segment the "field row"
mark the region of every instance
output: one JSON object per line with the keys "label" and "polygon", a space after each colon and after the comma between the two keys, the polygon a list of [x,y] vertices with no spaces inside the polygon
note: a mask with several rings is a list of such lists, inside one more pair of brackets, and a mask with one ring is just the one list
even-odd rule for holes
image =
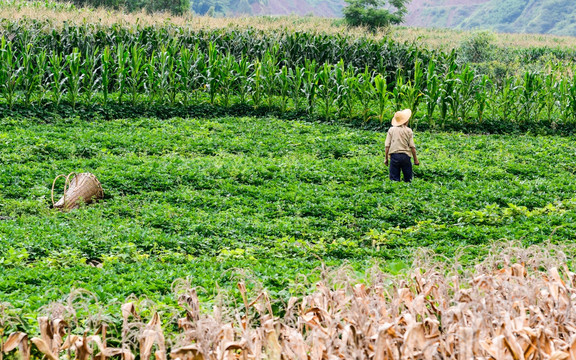
{"label": "field row", "polygon": [[522,78],[508,77],[497,83],[467,66],[458,67],[455,60],[429,60],[427,67],[417,60],[410,72],[397,71],[394,75],[395,83],[389,83],[388,74],[381,74],[368,69],[360,70],[341,61],[334,65],[305,60],[304,65],[287,66],[278,52],[265,52],[264,57],[253,62],[243,56],[238,59],[231,54],[223,55],[212,43],[205,54],[197,46],[192,49],[168,45],[149,55],[139,46],[93,49],[84,53],[77,49],[68,55],[43,49],[38,53],[30,46],[22,51],[14,50],[11,42],[2,37],[0,46],[0,94],[8,108],[57,106],[65,101],[74,111],[79,104],[90,107],[124,103],[136,107],[143,103],[150,105],[188,106],[205,103],[229,108],[237,103],[257,109],[261,107],[277,108],[280,113],[291,111],[317,115],[327,120],[336,119],[387,122],[395,110],[409,108],[417,114],[413,126],[417,128],[420,123],[427,128],[442,128],[468,124],[484,125],[491,132],[500,132],[508,126],[512,128],[520,124],[533,131],[558,128],[564,133],[570,132],[576,120],[576,80],[561,75],[566,69],[560,67],[546,74],[527,72]]}

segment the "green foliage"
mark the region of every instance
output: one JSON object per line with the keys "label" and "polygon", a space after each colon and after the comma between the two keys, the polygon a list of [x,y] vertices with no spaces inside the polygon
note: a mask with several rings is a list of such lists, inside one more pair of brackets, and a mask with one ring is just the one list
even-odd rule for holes
{"label": "green foliage", "polygon": [[374,31],[379,28],[385,27],[401,23],[407,11],[406,4],[409,0],[345,0],[348,5],[343,10],[344,17],[348,24],[352,26],[364,26]]}
{"label": "green foliage", "polygon": [[[34,114],[42,119],[52,114],[94,116],[106,118],[136,113],[165,117],[203,112],[207,105],[223,114],[262,115],[279,111],[289,117],[304,110],[309,118],[383,124],[397,110],[408,107],[415,113],[414,126],[418,129],[436,128],[497,133],[508,132],[573,133],[576,114],[573,98],[574,80],[567,76],[573,69],[561,61],[571,54],[531,50],[511,56],[506,63],[489,59],[503,55],[494,49],[491,33],[476,33],[463,43],[459,51],[446,54],[388,40],[353,39],[342,36],[313,35],[301,33],[274,34],[252,30],[209,30],[195,31],[167,26],[157,28],[145,27],[132,29],[119,26],[108,28],[93,25],[65,26],[59,31],[45,32],[41,24],[6,20],[4,24],[10,35],[0,35],[0,108],[11,114]],[[527,59],[540,59],[535,63]]]}
{"label": "green foliage", "polygon": [[[5,19],[1,21],[0,36],[4,36],[12,51],[10,55],[14,56],[14,51],[20,54],[25,52],[25,47],[30,43],[30,51],[34,54],[46,51],[48,56],[56,55],[63,56],[70,55],[76,47],[82,53],[90,52],[95,59],[107,47],[111,53],[111,59],[116,61],[118,48],[122,47],[126,50],[135,46],[141,49],[148,60],[153,58],[165,48],[170,49],[177,54],[184,48],[195,50],[206,57],[211,47],[220,55],[230,55],[237,59],[245,58],[250,62],[263,59],[267,53],[281,54],[278,60],[281,64],[293,68],[298,65],[302,66],[307,61],[316,61],[319,65],[328,62],[334,65],[342,60],[349,66],[362,69],[366,66],[381,73],[394,73],[398,67],[409,68],[417,58],[425,62],[432,51],[417,48],[411,44],[401,44],[386,38],[378,40],[341,35],[315,34],[289,31],[275,32],[252,29],[218,29],[196,30],[192,28],[170,25],[129,27],[116,24],[109,27],[98,24],[88,24],[76,26],[66,24],[60,29],[54,29],[51,23],[25,20],[15,21]],[[97,59],[96,64],[103,60]]]}
{"label": "green foliage", "polygon": [[[77,288],[86,288],[103,301],[101,312],[109,315],[120,300],[135,293],[168,308],[175,300],[169,295],[174,279],[187,278],[205,300],[234,288],[241,277],[267,288],[272,296],[284,301],[303,287],[303,276],[312,284],[323,273],[317,268],[347,264],[358,271],[377,264],[394,273],[403,270],[421,247],[449,258],[459,251],[470,261],[485,254],[491,241],[520,238],[526,245],[544,242],[561,243],[576,236],[573,134],[576,130],[576,81],[565,74],[575,71],[558,61],[574,55],[537,48],[511,54],[511,59],[492,60],[491,36],[475,35],[456,53],[445,54],[385,40],[294,33],[274,34],[252,30],[190,30],[172,26],[146,27],[63,26],[61,30],[43,31],[45,24],[5,20],[0,40],[0,298],[11,303],[23,317],[24,328],[35,322],[38,309]],[[389,183],[383,160],[384,132],[394,111],[406,106],[413,109],[417,146],[422,163],[412,184]],[[55,175],[71,171],[95,173],[103,183],[106,196],[102,202],[65,214],[50,209],[50,188]],[[457,130],[452,133],[422,132],[427,129]],[[533,59],[546,60],[546,67],[534,65]],[[511,134],[476,136],[469,133]]]}
{"label": "green foliage", "polygon": [[10,246],[4,253],[2,257],[0,257],[0,265],[4,268],[16,267],[20,267],[25,266],[29,255],[26,249],[16,249]]}
{"label": "green foliage", "polygon": [[[298,287],[302,273],[312,280],[318,277],[317,267],[347,264],[361,272],[378,262],[385,269],[396,269],[409,264],[414,252],[423,247],[448,257],[461,250],[472,260],[484,254],[491,241],[498,239],[521,239],[526,244],[546,242],[561,243],[576,236],[573,137],[504,135],[472,136],[459,133],[433,133],[417,131],[415,138],[422,163],[412,184],[390,183],[383,161],[385,133],[332,124],[265,117],[179,118],[150,118],[126,115],[118,119],[52,117],[49,123],[32,119],[1,117],[0,123],[0,260],[3,272],[0,281],[0,296],[28,316],[27,321],[34,324],[37,309],[68,294],[72,288],[84,288],[97,295],[104,305],[103,313],[110,313],[119,301],[134,293],[166,306],[175,301],[168,294],[175,278],[188,278],[192,285],[203,289],[203,300],[236,287],[238,269],[243,269],[243,279],[258,282],[285,301]],[[71,171],[93,171],[104,186],[105,200],[65,214],[50,208],[50,190],[55,174]]]}
{"label": "green foliage", "polygon": [[464,62],[479,63],[485,62],[494,59],[494,55],[496,51],[496,48],[494,44],[496,35],[490,32],[484,31],[480,32],[476,32],[472,33],[463,41],[459,47],[458,52],[460,56],[460,60]]}

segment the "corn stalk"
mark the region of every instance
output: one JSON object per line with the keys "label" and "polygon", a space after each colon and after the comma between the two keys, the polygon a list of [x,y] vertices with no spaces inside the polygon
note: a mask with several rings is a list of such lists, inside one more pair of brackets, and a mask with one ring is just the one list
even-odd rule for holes
{"label": "corn stalk", "polygon": [[141,92],[143,86],[144,66],[144,50],[134,44],[130,49],[130,55],[126,81],[130,92],[130,97],[132,105],[135,105],[138,101],[138,97]]}
{"label": "corn stalk", "polygon": [[312,114],[314,108],[314,104],[318,87],[317,69],[317,65],[315,61],[306,61],[304,68],[304,81],[302,85],[302,91],[304,95],[306,102],[306,110],[308,114]]}
{"label": "corn stalk", "polygon": [[374,98],[375,90],[373,83],[373,73],[366,67],[359,77],[358,84],[356,88],[356,97],[360,103],[362,111],[362,117],[364,122],[368,121],[370,117],[371,101]]}
{"label": "corn stalk", "polygon": [[23,72],[23,68],[20,62],[20,58],[17,53],[16,55],[12,48],[12,43],[7,43],[5,37],[2,37],[0,44],[0,51],[2,71],[2,77],[3,81],[0,85],[2,89],[3,96],[7,101],[10,108],[12,108],[16,100],[17,91],[23,79],[22,72]]}
{"label": "corn stalk", "polygon": [[66,90],[65,85],[67,81],[64,71],[64,67],[63,58],[61,54],[53,53],[49,58],[49,66],[48,66],[50,75],[52,91],[52,100],[56,102],[57,105],[60,104]]}
{"label": "corn stalk", "polygon": [[382,123],[387,116],[387,109],[389,101],[390,96],[390,92],[388,90],[387,85],[386,78],[379,73],[374,79],[374,86],[376,93],[377,98],[378,110],[377,116],[380,123]]}
{"label": "corn stalk", "polygon": [[318,90],[317,90],[319,99],[321,100],[320,104],[324,113],[325,120],[327,121],[330,119],[332,106],[333,106],[336,95],[334,90],[335,86],[333,79],[333,70],[331,64],[324,63],[317,75]]}
{"label": "corn stalk", "polygon": [[80,96],[82,89],[83,78],[84,76],[81,70],[82,66],[82,59],[80,51],[76,48],[74,48],[72,53],[66,56],[65,61],[65,73],[67,81],[66,80],[68,98],[74,110],[76,108],[76,104]]}

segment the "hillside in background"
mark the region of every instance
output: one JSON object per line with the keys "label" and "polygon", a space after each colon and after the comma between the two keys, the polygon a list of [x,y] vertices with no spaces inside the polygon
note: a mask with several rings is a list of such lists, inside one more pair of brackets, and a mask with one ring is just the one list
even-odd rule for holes
{"label": "hillside in background", "polygon": [[342,10],[345,5],[344,0],[268,0],[265,2],[262,1],[253,3],[252,8],[255,15],[289,15],[293,14],[300,15],[313,15],[323,17],[342,17]]}
{"label": "hillside in background", "polygon": [[[190,7],[193,12],[199,15],[206,15],[220,17],[224,16],[228,17],[232,16],[257,15],[294,15],[305,16],[309,15],[332,18],[341,17],[343,8],[346,4],[344,0],[190,0]],[[73,0],[76,1],[87,1],[85,0]],[[122,1],[132,1],[130,0],[119,0]]]}
{"label": "hillside in background", "polygon": [[445,27],[461,29],[488,29],[500,32],[525,33],[535,33],[576,36],[576,3],[572,0],[411,0],[409,14],[406,19],[406,25],[412,26],[435,27]]}
{"label": "hillside in background", "polygon": [[[520,33],[535,33],[576,36],[576,2],[572,0],[412,0],[408,6],[409,11],[405,22],[406,26],[469,29],[489,29],[497,32]],[[258,1],[252,0],[250,6],[250,12],[255,15],[314,15],[324,17],[340,17],[345,4],[344,0],[264,0]]]}
{"label": "hillside in background", "polygon": [[[453,28],[457,27],[465,20],[474,16],[475,13],[485,5],[494,0],[411,0],[408,6],[408,14],[405,20],[405,25],[411,26],[424,27]],[[511,0],[497,0],[501,3],[506,2]]]}

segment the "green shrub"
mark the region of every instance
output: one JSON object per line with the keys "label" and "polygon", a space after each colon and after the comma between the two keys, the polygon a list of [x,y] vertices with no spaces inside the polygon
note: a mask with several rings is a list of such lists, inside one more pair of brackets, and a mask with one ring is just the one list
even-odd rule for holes
{"label": "green shrub", "polygon": [[494,56],[496,53],[496,48],[495,43],[496,37],[492,32],[484,31],[479,32],[474,32],[462,42],[457,50],[461,61],[466,62],[479,63],[494,60]]}

